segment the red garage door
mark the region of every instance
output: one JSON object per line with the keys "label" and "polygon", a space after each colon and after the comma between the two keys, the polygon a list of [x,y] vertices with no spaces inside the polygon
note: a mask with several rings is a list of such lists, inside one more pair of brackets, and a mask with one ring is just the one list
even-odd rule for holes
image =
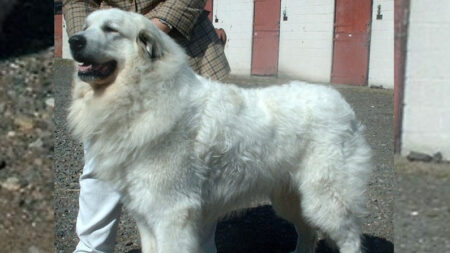
{"label": "red garage door", "polygon": [[209,11],[209,15],[208,16],[211,22],[212,22],[213,14],[213,0],[207,0],[205,6],[205,8],[204,9],[208,11]]}
{"label": "red garage door", "polygon": [[333,83],[359,85],[367,85],[369,53],[372,0],[336,0],[336,5],[334,39],[333,67],[331,79]]}
{"label": "red garage door", "polygon": [[280,26],[279,22],[280,18],[280,0],[254,0],[254,13],[253,36],[252,62],[251,73],[254,75],[276,75],[278,68],[279,38],[279,34]]}
{"label": "red garage door", "polygon": [[63,23],[62,10],[62,2],[60,1],[55,1],[54,6],[54,51],[55,57],[60,58],[62,57],[63,37],[63,32],[62,27]]}

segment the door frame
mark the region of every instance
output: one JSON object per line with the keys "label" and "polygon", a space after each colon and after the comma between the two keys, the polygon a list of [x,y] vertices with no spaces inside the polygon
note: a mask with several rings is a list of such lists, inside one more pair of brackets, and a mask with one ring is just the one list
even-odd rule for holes
{"label": "door frame", "polygon": [[394,41],[394,153],[401,153],[402,141],[403,108],[406,62],[407,31],[408,31],[409,20],[410,0],[399,0],[395,1],[394,12],[394,24],[395,34],[400,36],[395,36]]}

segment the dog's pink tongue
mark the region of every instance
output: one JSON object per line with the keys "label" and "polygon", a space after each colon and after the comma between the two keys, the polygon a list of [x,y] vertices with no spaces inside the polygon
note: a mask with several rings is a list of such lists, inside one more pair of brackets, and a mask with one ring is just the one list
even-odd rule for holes
{"label": "dog's pink tongue", "polygon": [[85,72],[86,71],[90,71],[88,70],[92,69],[92,64],[83,64],[78,66],[79,71]]}

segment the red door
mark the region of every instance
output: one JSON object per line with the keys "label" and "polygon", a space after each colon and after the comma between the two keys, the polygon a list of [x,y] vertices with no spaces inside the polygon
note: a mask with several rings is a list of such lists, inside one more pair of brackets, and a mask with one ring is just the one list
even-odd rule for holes
{"label": "red door", "polygon": [[252,63],[251,70],[252,75],[276,75],[278,68],[279,39],[280,21],[280,4],[281,0],[254,0],[254,12],[253,35]]}
{"label": "red door", "polygon": [[62,3],[59,1],[55,1],[54,6],[54,56],[58,58],[62,58],[63,37],[63,32],[62,27],[63,23],[62,10]]}
{"label": "red door", "polygon": [[209,11],[209,15],[208,16],[211,22],[212,22],[213,14],[213,0],[207,0],[205,6],[205,8],[204,9],[208,11]]}
{"label": "red door", "polygon": [[372,0],[336,0],[335,15],[334,42],[333,69],[331,79],[332,83],[359,85],[366,85],[367,81],[369,56],[370,32],[371,13],[372,5]]}

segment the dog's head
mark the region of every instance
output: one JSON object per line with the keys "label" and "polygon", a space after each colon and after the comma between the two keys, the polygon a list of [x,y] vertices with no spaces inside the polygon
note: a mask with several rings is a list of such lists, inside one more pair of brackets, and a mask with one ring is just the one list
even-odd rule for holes
{"label": "dog's head", "polygon": [[72,55],[75,60],[81,64],[78,67],[78,75],[81,80],[92,85],[100,85],[112,83],[123,68],[132,61],[144,61],[144,65],[149,66],[163,56],[165,52],[170,51],[165,44],[173,42],[150,21],[142,15],[119,10],[120,9],[108,9],[93,12],[87,17],[82,31],[70,37],[69,42]]}

